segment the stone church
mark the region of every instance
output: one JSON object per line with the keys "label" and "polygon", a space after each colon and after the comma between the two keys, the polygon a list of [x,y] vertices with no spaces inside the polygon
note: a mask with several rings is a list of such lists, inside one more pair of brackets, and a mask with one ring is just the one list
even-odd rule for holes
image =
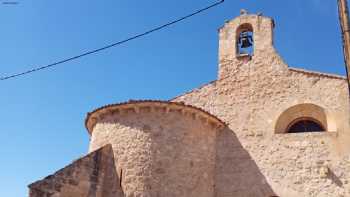
{"label": "stone church", "polygon": [[350,197],[350,161],[349,96],[346,77],[330,74],[310,71],[289,67],[275,50],[273,32],[275,25],[274,20],[261,14],[254,15],[242,11],[240,16],[224,24],[219,30],[219,51],[218,76],[216,80],[168,101],[142,100],[131,100],[127,102],[103,106],[87,114],[85,125],[90,136],[89,153],[48,177],[29,185],[29,197],[221,197],[270,197],[274,196],[287,197]]}

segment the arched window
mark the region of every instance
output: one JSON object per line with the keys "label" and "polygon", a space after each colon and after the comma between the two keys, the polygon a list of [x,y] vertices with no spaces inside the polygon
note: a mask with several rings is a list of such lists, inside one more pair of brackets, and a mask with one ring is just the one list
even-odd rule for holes
{"label": "arched window", "polygon": [[311,118],[300,118],[298,119],[293,121],[288,127],[287,132],[289,133],[293,133],[310,132],[320,132],[325,131],[324,127],[318,121]]}
{"label": "arched window", "polygon": [[243,24],[238,28],[237,32],[236,49],[237,55],[241,56],[242,55],[247,55],[252,56],[254,52],[254,38],[253,29],[251,25],[249,24]]}
{"label": "arched window", "polygon": [[326,110],[320,106],[310,103],[301,103],[303,104],[298,104],[290,107],[285,110],[280,114],[276,120],[275,125],[275,133],[289,133],[310,132],[325,131],[329,132],[333,132],[337,131],[336,123],[333,114]]}

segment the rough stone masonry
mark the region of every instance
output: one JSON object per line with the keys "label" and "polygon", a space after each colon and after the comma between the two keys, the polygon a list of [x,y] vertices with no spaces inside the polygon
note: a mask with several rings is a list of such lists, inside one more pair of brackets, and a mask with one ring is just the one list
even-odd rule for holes
{"label": "rough stone masonry", "polygon": [[[320,197],[350,197],[350,150],[349,105],[346,79],[342,76],[308,71],[289,67],[278,54],[273,45],[273,30],[275,26],[273,19],[260,15],[253,15],[242,12],[241,16],[227,22],[219,30],[219,66],[218,79],[199,88],[179,96],[169,101],[132,101],[102,107],[88,114],[85,123],[91,137],[89,154],[54,174],[30,185],[30,197],[116,197],[120,196],[135,197],[227,197],[270,196],[293,197],[309,196]],[[318,132],[292,132],[291,128],[301,125],[308,129],[310,122],[323,130]],[[251,37],[252,51],[242,52],[240,48],[242,40],[247,42],[247,31]]]}

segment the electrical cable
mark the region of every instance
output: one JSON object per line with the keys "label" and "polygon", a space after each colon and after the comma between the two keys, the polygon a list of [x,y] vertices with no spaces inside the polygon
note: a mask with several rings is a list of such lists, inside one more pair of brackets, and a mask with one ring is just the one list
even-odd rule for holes
{"label": "electrical cable", "polygon": [[34,68],[26,71],[11,75],[2,77],[1,76],[0,81],[6,80],[17,77],[25,75],[42,70],[54,67],[54,66],[68,62],[89,55],[108,49],[115,46],[120,45],[125,43],[136,39],[142,37],[170,26],[189,18],[193,16],[203,12],[219,5],[220,4],[224,3],[224,0],[221,0],[211,5],[204,8],[198,10],[190,14],[170,22],[147,31],[128,38],[124,40],[116,42],[94,50],[88,51],[79,55],[78,55],[61,60],[47,65]]}

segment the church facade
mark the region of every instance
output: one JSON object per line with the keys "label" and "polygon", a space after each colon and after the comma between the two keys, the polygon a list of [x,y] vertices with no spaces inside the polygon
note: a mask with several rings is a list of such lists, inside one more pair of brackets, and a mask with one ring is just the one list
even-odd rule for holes
{"label": "church facade", "polygon": [[30,185],[30,197],[116,197],[120,196],[135,197],[221,197],[270,196],[293,197],[308,196],[327,197],[332,196],[343,197],[350,196],[350,164],[349,95],[346,77],[310,71],[289,67],[278,54],[273,45],[274,20],[269,17],[242,12],[240,16],[226,23],[219,30],[219,66],[218,79],[168,101],[143,100],[107,105],[88,113],[85,124],[90,136],[89,153],[66,167],[47,177]]}

